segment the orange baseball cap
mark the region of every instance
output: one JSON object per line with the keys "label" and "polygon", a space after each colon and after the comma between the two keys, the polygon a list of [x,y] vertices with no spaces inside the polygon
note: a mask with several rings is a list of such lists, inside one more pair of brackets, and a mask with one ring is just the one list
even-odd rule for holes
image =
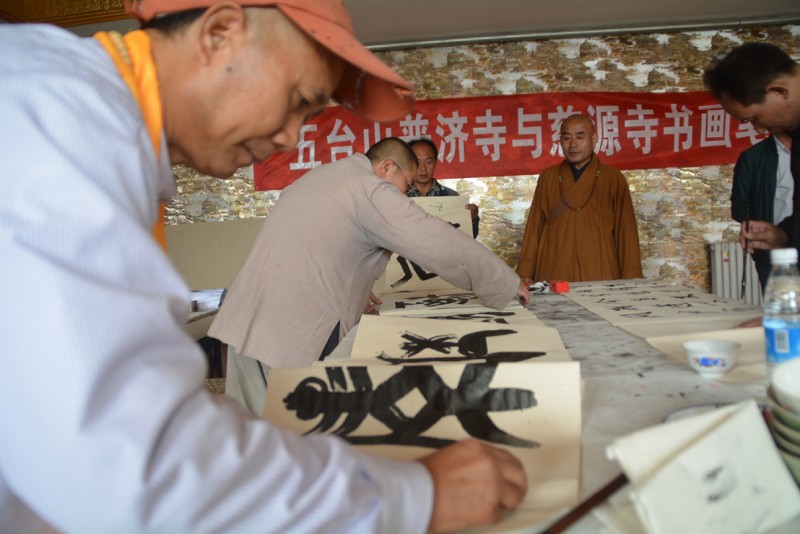
{"label": "orange baseball cap", "polygon": [[[413,84],[401,77],[359,42],[354,33],[351,20],[342,0],[233,0],[244,6],[271,6],[277,8],[310,37],[346,62],[344,74],[333,96],[341,105],[368,119],[383,122],[400,119],[413,108],[415,102]],[[220,0],[126,0],[125,5],[127,12],[144,23],[159,15],[207,7]]]}

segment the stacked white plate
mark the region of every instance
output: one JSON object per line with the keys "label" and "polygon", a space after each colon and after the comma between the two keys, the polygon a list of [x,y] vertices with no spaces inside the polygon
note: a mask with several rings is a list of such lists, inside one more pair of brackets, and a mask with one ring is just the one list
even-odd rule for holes
{"label": "stacked white plate", "polygon": [[800,415],[796,414],[787,407],[779,402],[773,392],[772,387],[768,391],[768,397],[770,402],[769,415],[767,419],[773,438],[780,453],[796,481],[800,484]]}

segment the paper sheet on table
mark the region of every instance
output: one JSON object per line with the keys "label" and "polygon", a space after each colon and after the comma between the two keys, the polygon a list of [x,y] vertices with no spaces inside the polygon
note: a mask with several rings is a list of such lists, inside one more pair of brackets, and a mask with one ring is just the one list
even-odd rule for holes
{"label": "paper sheet on table", "polygon": [[572,361],[557,330],[553,328],[518,325],[489,324],[479,322],[369,315],[362,317],[354,342],[351,359],[364,359],[373,363],[404,364],[429,363],[433,360],[449,361],[530,361],[539,363],[549,361]]}
{"label": "paper sheet on table", "polygon": [[728,330],[733,329],[747,320],[758,317],[758,314],[749,314],[745,316],[733,316],[721,317],[707,316],[684,321],[639,323],[618,325],[622,329],[633,335],[645,339],[676,334],[690,334],[718,330]]}
{"label": "paper sheet on table", "polygon": [[[533,526],[550,522],[553,516],[576,505],[579,499],[581,452],[581,415],[580,368],[578,362],[500,364],[496,365],[448,363],[429,366],[364,365],[349,361],[338,367],[316,367],[297,369],[272,369],[263,416],[283,427],[299,433],[315,432],[336,433],[360,448],[373,454],[403,459],[415,459],[433,452],[431,440],[460,440],[471,436],[487,439],[486,416],[501,433],[489,441],[516,454],[525,467],[530,489],[520,508],[486,532],[536,531]],[[440,396],[448,390],[460,391],[459,401],[450,408],[461,413],[446,413],[435,399],[457,398],[455,394]],[[503,433],[533,443],[525,445],[504,438]],[[464,404],[479,399],[482,409],[476,410]],[[491,409],[485,409],[487,394],[494,399]],[[336,406],[349,408],[335,412]]]}
{"label": "paper sheet on table", "polygon": [[453,320],[513,325],[523,325],[545,327],[544,323],[529,310],[521,306],[514,306],[502,310],[484,309],[451,310],[447,309],[421,310],[417,309],[405,315],[401,310],[393,310],[390,316]]}
{"label": "paper sheet on table", "polygon": [[579,283],[566,294],[570,299],[622,329],[644,338],[671,333],[690,333],[706,330],[729,329],[745,321],[761,315],[761,309],[753,305],[707,293],[702,289],[670,284],[665,282],[643,280],[632,283],[628,281],[615,281]]}
{"label": "paper sheet on table", "polygon": [[682,344],[687,341],[704,339],[727,340],[738,342],[742,345],[737,354],[737,361],[734,367],[724,375],[713,379],[724,383],[741,384],[764,383],[766,378],[764,330],[760,327],[722,330],[680,335],[674,335],[646,338],[647,342],[657,349],[689,366]]}
{"label": "paper sheet on table", "polygon": [[[455,289],[453,285],[441,278],[437,273],[429,272],[409,259],[393,254],[388,263],[385,272],[385,284],[383,288],[383,292],[428,290]],[[414,197],[413,200],[428,213],[442,219],[472,238],[472,227],[471,212],[465,207],[469,202],[469,197],[465,195],[445,197],[441,196],[433,197]]]}
{"label": "paper sheet on table", "polygon": [[[414,314],[446,313],[490,312],[495,310],[487,306],[474,293],[456,288],[433,291],[424,290],[409,292],[393,292],[381,294],[382,305],[380,307],[380,314],[385,315],[389,314],[409,316]],[[515,296],[503,309],[506,310],[520,310],[524,309]]]}
{"label": "paper sheet on table", "polygon": [[[681,532],[723,533],[728,532],[760,532],[779,526],[800,513],[800,493],[791,475],[779,455],[755,401],[750,400],[741,403],[645,429],[616,440],[607,450],[607,455],[620,463],[632,486],[628,493],[643,531],[655,534]],[[633,531],[620,529],[619,525],[629,525],[630,515],[623,506],[618,517],[612,500],[594,513],[598,519],[620,517],[617,531],[628,532]]]}

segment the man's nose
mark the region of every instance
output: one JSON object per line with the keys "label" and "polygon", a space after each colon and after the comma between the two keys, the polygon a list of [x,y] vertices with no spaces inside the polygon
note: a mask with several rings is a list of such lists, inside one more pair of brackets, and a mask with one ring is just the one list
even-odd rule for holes
{"label": "man's nose", "polygon": [[282,151],[289,151],[295,149],[300,139],[300,131],[303,124],[303,121],[292,116],[284,125],[273,137],[272,140],[278,149]]}

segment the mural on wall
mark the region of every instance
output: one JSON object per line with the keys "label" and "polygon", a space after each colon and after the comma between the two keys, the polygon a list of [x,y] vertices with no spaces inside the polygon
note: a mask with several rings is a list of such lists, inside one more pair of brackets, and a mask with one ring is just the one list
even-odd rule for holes
{"label": "mural on wall", "polygon": [[[418,98],[425,99],[550,92],[591,91],[657,92],[703,90],[702,73],[711,57],[746,41],[773,42],[800,60],[800,25],[785,25],[702,31],[621,35],[453,46],[378,52],[379,56],[416,85]],[[732,165],[626,171],[638,220],[644,273],[647,278],[691,282],[710,289],[707,243],[737,240],[739,226],[730,217],[730,190]],[[184,167],[176,167],[179,195],[168,208],[167,224],[174,224],[266,216],[280,194],[276,191],[253,191],[252,172],[242,169],[228,182],[206,177]],[[537,177],[529,175],[446,180],[445,184],[470,197],[481,209],[480,240],[511,266],[516,267],[524,225]]]}

